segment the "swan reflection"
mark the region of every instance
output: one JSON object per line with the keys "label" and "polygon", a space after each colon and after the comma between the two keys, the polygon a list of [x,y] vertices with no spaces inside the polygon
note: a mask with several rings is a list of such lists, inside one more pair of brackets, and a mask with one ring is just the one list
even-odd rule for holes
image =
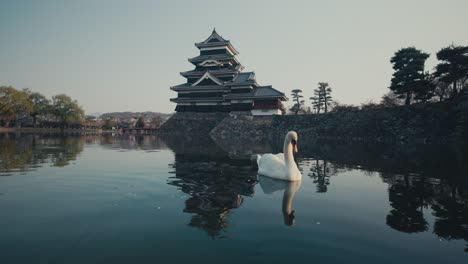
{"label": "swan reflection", "polygon": [[264,176],[258,174],[259,185],[260,183],[261,188],[265,194],[271,194],[283,190],[282,210],[283,218],[285,225],[291,226],[295,224],[295,210],[292,209],[292,203],[295,195],[297,191],[301,185],[301,181],[287,181],[279,180]]}

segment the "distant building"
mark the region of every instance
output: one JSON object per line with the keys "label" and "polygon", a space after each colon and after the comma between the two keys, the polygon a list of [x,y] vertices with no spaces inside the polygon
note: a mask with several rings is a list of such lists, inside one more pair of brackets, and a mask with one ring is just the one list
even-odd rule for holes
{"label": "distant building", "polygon": [[200,55],[188,60],[195,66],[194,70],[179,73],[188,80],[186,83],[171,87],[172,90],[177,92],[177,98],[169,99],[177,104],[176,109],[177,112],[220,112],[243,111],[251,111],[253,115],[277,115],[284,114],[285,110],[282,102],[287,100],[285,94],[275,89],[271,86],[260,86],[256,81],[255,72],[241,72],[244,68],[235,57],[238,53],[229,40],[225,40],[214,29],[212,33],[205,41],[194,44],[200,51]]}
{"label": "distant building", "polygon": [[82,124],[82,126],[86,129],[97,129],[101,128],[101,121],[95,116],[90,115],[86,115],[84,120]]}

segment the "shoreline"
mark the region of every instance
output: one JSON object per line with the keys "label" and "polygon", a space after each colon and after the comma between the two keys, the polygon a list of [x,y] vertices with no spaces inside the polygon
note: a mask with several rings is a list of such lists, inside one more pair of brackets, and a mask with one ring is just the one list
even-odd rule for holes
{"label": "shoreline", "polygon": [[[61,133],[61,129],[59,128],[8,128],[0,127],[0,133],[39,133],[37,134],[44,133]],[[64,129],[64,133],[70,133],[91,134],[97,134],[114,133],[118,133],[118,130],[113,130],[91,129]]]}

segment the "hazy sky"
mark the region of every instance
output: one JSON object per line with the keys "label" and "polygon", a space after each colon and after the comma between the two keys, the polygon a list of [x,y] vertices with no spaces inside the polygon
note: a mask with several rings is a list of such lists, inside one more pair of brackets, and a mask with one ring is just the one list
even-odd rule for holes
{"label": "hazy sky", "polygon": [[214,26],[220,35],[230,40],[240,53],[238,58],[247,71],[255,71],[260,85],[271,85],[289,95],[292,89],[302,89],[306,98],[310,97],[318,82],[327,82],[334,88],[333,95],[336,100],[349,104],[358,104],[372,99],[376,101],[387,92],[392,72],[389,60],[393,53],[402,47],[413,46],[431,54],[426,67],[430,71],[436,63],[435,52],[452,43],[468,46],[468,1],[409,1],[355,1],[285,1],[220,1],[126,1],[106,0],[71,1],[0,0],[0,85],[11,85],[17,88],[30,88],[49,96],[60,93],[65,93],[78,100],[87,113],[118,111],[149,111],[172,112],[175,107],[168,99],[177,95],[168,87],[185,82],[178,72],[194,69],[187,59],[199,55],[194,43],[206,40]]}

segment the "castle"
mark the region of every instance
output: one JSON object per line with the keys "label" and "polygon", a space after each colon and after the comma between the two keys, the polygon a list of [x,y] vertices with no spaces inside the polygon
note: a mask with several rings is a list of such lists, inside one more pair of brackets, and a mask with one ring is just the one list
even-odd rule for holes
{"label": "castle", "polygon": [[176,104],[176,112],[223,112],[240,111],[251,112],[252,115],[281,115],[285,113],[285,108],[281,102],[288,100],[285,94],[275,89],[271,86],[262,86],[257,83],[254,72],[242,72],[244,68],[236,58],[238,52],[233,46],[230,41],[223,38],[214,29],[212,33],[204,42],[194,43],[200,52],[199,56],[187,60],[195,66],[193,70],[179,73],[188,80],[185,83],[171,87],[172,90],[177,92],[177,97],[169,99]]}

